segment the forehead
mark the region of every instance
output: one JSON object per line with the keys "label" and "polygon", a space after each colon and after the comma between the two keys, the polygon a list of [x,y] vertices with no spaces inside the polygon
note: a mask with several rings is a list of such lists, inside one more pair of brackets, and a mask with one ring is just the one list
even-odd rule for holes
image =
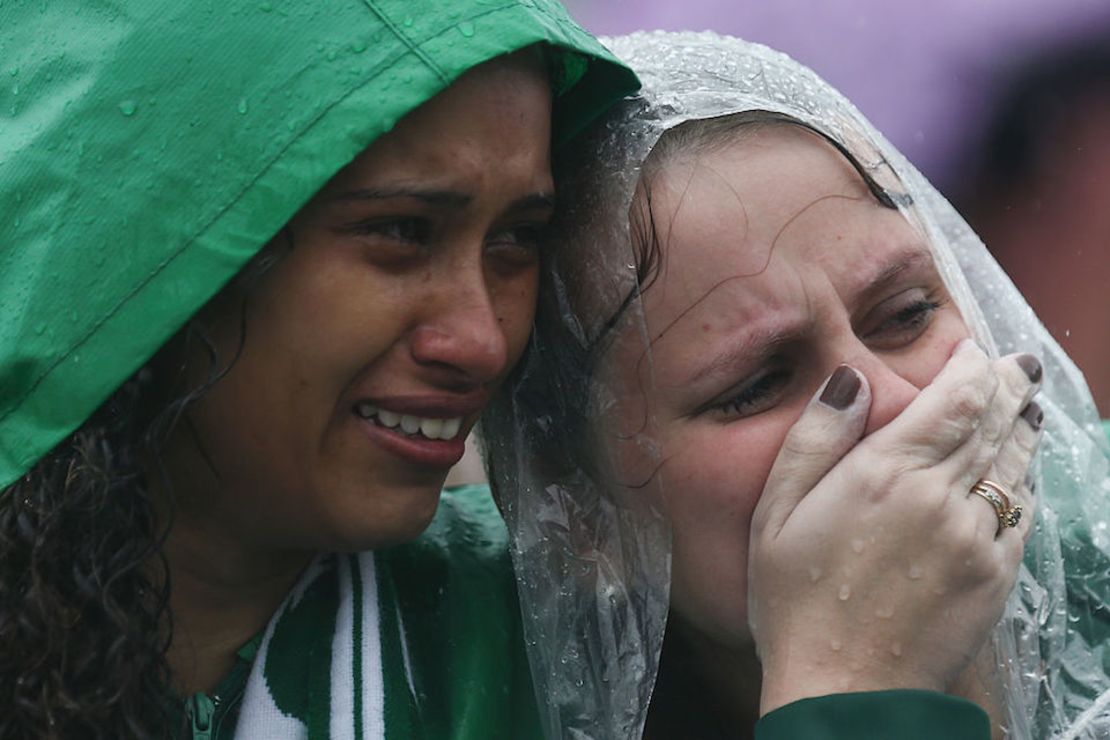
{"label": "forehead", "polygon": [[489,61],[468,71],[444,90],[408,114],[336,176],[327,188],[333,190],[344,188],[372,176],[379,178],[415,177],[469,183],[489,178],[498,171],[510,173],[537,171],[549,181],[550,139],[552,100],[550,86],[539,56],[526,50]]}
{"label": "forehead", "polygon": [[680,154],[653,174],[637,197],[650,205],[649,211],[634,207],[633,214],[650,213],[651,228],[660,251],[660,278],[645,294],[645,304],[654,314],[666,308],[684,312],[697,300],[729,283],[741,282],[743,289],[733,299],[758,298],[765,308],[788,301],[788,292],[780,281],[783,266],[818,266],[835,282],[850,281],[854,274],[871,273],[909,249],[923,249],[923,239],[900,212],[880,205],[850,162],[828,142],[810,131],[792,125],[776,124],[758,128],[712,150]]}

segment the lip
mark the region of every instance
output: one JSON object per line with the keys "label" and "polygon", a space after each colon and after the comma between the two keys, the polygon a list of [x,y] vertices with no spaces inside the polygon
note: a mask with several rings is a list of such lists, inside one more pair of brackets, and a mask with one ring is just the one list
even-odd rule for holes
{"label": "lip", "polygon": [[472,417],[484,409],[489,399],[489,394],[484,392],[476,392],[465,394],[439,395],[406,395],[378,396],[368,395],[357,398],[355,403],[366,401],[378,407],[395,413],[434,418]]}
{"label": "lip", "polygon": [[379,408],[398,414],[447,419],[462,417],[463,423],[460,432],[455,438],[448,440],[433,440],[405,434],[400,428],[388,428],[354,414],[352,403],[350,413],[371,441],[386,451],[411,463],[432,468],[448,468],[458,463],[465,453],[465,441],[471,420],[484,408],[489,399],[489,393],[480,391],[462,394],[423,394],[380,396],[366,395],[355,402],[368,402]]}
{"label": "lip", "polygon": [[373,443],[393,454],[415,464],[436,468],[448,468],[458,463],[464,455],[466,434],[462,433],[450,440],[433,440],[408,436],[399,430],[390,429],[379,425],[367,419],[363,419],[352,413],[353,417]]}

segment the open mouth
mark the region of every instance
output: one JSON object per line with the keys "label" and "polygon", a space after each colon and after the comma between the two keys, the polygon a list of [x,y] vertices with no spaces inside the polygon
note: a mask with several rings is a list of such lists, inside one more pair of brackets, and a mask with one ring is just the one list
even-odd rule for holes
{"label": "open mouth", "polygon": [[380,426],[410,437],[432,440],[452,440],[458,437],[463,421],[463,417],[445,418],[434,418],[398,413],[379,408],[368,402],[360,402],[353,407],[356,416]]}

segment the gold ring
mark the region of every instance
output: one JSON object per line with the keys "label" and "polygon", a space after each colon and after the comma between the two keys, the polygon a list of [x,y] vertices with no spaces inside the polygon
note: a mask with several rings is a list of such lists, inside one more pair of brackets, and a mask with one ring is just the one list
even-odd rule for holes
{"label": "gold ring", "polygon": [[971,488],[970,493],[976,494],[988,501],[994,507],[999,523],[999,530],[1017,526],[1021,519],[1023,508],[1019,505],[1012,505],[1010,496],[1002,486],[995,482],[985,479],[981,479]]}

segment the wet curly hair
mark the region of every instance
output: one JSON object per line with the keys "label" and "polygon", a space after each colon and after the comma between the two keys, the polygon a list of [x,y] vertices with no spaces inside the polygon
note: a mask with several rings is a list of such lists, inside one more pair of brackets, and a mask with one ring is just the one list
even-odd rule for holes
{"label": "wet curly hair", "polygon": [[[244,291],[238,351],[230,358],[219,358],[199,321],[193,318],[74,432],[34,465],[23,477],[0,492],[0,738],[169,738],[179,736],[185,719],[166,656],[173,632],[169,606],[170,570],[162,545],[172,524],[172,502],[155,501],[149,476],[160,475],[163,490],[172,490],[160,465],[160,451],[178,423],[188,423],[185,410],[232,367],[246,339],[246,295]],[[248,288],[277,258],[266,248],[245,267],[231,285]],[[209,360],[208,378],[198,386],[188,387],[184,359],[199,352]]]}

